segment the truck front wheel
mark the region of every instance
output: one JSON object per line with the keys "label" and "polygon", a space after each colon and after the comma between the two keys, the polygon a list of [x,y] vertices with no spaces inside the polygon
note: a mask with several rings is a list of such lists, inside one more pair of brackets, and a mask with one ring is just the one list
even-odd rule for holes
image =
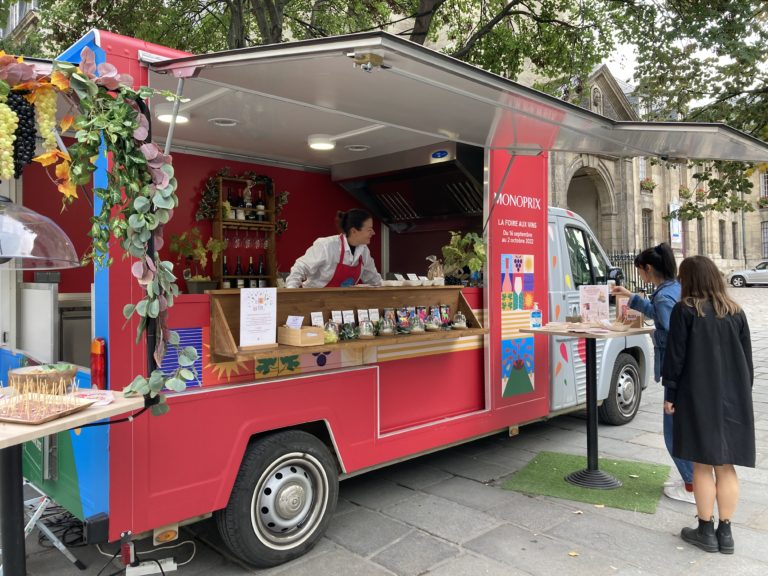
{"label": "truck front wheel", "polygon": [[640,372],[638,364],[634,357],[624,351],[617,358],[614,366],[609,394],[602,404],[599,409],[600,420],[604,423],[612,425],[623,425],[633,420],[639,408],[642,392],[642,383],[640,377]]}
{"label": "truck front wheel", "polygon": [[311,549],[322,536],[336,507],[338,492],[338,477],[336,463],[326,446],[314,436],[305,432],[292,430],[269,435],[254,442],[247,449],[226,508],[216,513],[217,525],[223,539],[232,552],[246,562],[260,568],[275,566],[299,557]]}

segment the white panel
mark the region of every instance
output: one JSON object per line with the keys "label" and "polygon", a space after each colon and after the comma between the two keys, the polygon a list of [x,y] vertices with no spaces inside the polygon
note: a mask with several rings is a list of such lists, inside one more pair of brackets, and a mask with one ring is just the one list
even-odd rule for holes
{"label": "white panel", "polygon": [[19,349],[40,362],[49,363],[57,360],[56,339],[59,331],[58,294],[58,284],[27,283],[21,285],[21,296],[19,325],[20,329]]}

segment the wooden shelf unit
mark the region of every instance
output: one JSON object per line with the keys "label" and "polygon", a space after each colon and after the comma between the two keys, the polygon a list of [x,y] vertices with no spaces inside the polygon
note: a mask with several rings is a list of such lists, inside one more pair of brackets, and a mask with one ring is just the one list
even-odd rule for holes
{"label": "wooden shelf unit", "polygon": [[279,345],[266,349],[247,349],[239,346],[240,319],[240,291],[236,289],[210,291],[211,311],[211,356],[213,362],[266,358],[326,351],[384,346],[398,343],[458,338],[485,334],[489,330],[481,326],[462,294],[459,286],[439,287],[326,288],[314,289],[277,289],[277,326],[284,325],[288,315],[305,316],[304,324],[308,326],[311,312],[322,311],[326,321],[330,318],[332,310],[352,310],[377,308],[381,314],[384,308],[397,308],[405,306],[429,306],[449,304],[452,316],[459,310],[466,316],[468,329],[463,330],[445,330],[415,334],[377,337],[373,339],[340,341],[334,344],[306,347]]}
{"label": "wooden shelf unit", "polygon": [[[229,237],[229,244],[222,256],[226,255],[229,272],[226,278],[236,281],[240,277],[253,279],[266,278],[269,286],[277,286],[276,231],[275,215],[276,205],[273,182],[270,178],[264,177],[251,187],[254,203],[260,191],[266,205],[264,212],[266,220],[262,221],[227,219],[223,218],[222,205],[228,198],[230,189],[239,197],[252,180],[244,178],[218,177],[219,198],[218,207],[213,223],[212,233],[214,238],[221,240]],[[249,248],[232,246],[232,231],[238,234],[258,234],[257,238],[268,240],[268,248]],[[246,274],[249,256],[253,257],[255,266],[258,266],[258,257],[264,253],[267,274],[262,276]],[[225,277],[223,273],[223,257],[219,257],[213,265],[213,278],[222,290]],[[237,254],[241,256],[242,275],[238,276],[234,275]],[[247,213],[256,211],[256,207],[246,208],[239,207]]]}

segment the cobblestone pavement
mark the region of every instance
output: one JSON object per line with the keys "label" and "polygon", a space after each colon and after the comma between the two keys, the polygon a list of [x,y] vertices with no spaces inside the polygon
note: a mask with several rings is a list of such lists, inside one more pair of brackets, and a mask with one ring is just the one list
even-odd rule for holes
{"label": "cobblestone pavement", "polygon": [[[746,310],[751,324],[756,372],[754,392],[758,454],[757,469],[740,469],[741,499],[733,524],[737,550],[734,556],[704,553],[680,541],[680,527],[694,525],[695,507],[661,497],[655,515],[642,514],[545,497],[531,497],[498,488],[505,478],[525,465],[540,449],[585,454],[586,441],[584,420],[573,415],[521,428],[519,436],[498,435],[344,481],[341,485],[338,509],[325,537],[306,557],[270,570],[259,571],[240,565],[228,555],[210,520],[182,530],[182,537],[197,542],[197,555],[179,571],[191,575],[232,575],[251,574],[291,576],[466,575],[512,576],[523,575],[707,575],[734,574],[741,576],[768,574],[768,331],[768,288],[733,289],[733,294]],[[664,447],[661,428],[662,387],[652,384],[644,395],[640,411],[632,423],[621,427],[600,426],[600,455],[671,464]],[[89,567],[85,573],[73,568],[57,550],[41,550],[36,544],[29,544],[29,574],[96,574],[108,559],[101,557],[93,546],[74,550]],[[172,552],[180,559],[188,558],[189,546]],[[107,566],[103,574],[115,572],[121,565]],[[139,549],[148,548],[147,542],[140,542]]]}

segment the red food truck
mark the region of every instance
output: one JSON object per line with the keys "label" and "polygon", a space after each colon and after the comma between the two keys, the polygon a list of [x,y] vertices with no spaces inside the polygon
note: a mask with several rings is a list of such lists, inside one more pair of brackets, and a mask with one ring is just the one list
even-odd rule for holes
{"label": "red food truck", "polygon": [[[326,321],[334,311],[443,306],[447,314],[464,313],[467,329],[303,346],[301,341],[256,351],[240,345],[240,292],[236,287],[180,296],[170,310],[169,324],[198,355],[199,382],[180,393],[168,392],[168,414],[58,434],[56,474],[50,474],[50,450],[35,442],[24,446],[24,475],[85,522],[88,542],[113,541],[150,532],[170,534],[182,524],[214,515],[225,542],[238,557],[255,566],[272,566],[302,555],[321,537],[335,509],[339,479],[585,406],[583,345],[574,337],[549,341],[522,333],[537,302],[545,321],[564,320],[577,300],[579,284],[606,282],[610,272],[607,257],[582,219],[563,209],[547,209],[550,153],[563,151],[619,157],[647,156],[768,160],[766,145],[723,125],[615,122],[399,38],[378,32],[193,56],[106,32],[93,31],[60,57],[76,63],[84,46],[142,84],[179,93],[187,123],[152,123],[155,141],[171,140],[180,201],[165,236],[198,227],[203,235],[228,239],[229,271],[237,257],[263,259],[264,273],[250,277],[273,286],[317,236],[332,235],[335,210],[364,205],[375,215],[377,235],[371,249],[381,271],[424,273],[426,255],[437,254],[452,230],[479,233],[487,252],[483,287],[419,285],[276,290],[277,323],[320,311]],[[94,272],[94,335],[105,341],[108,388],[121,390],[146,369],[145,343],[134,344],[137,318],[125,321],[122,307],[143,297],[118,246],[112,246],[113,266]],[[618,338],[598,347],[598,395],[604,420],[616,424],[632,420],[652,370],[650,339],[646,336]],[[257,180],[266,200],[256,221],[224,204]],[[215,215],[209,220],[194,220],[205,182],[226,165],[231,171],[214,179]],[[76,224],[76,209],[58,219],[73,239],[88,229],[87,214]],[[45,210],[33,189],[37,175],[30,167],[23,180],[24,203]],[[0,355],[4,369],[23,362],[24,353],[6,350]],[[216,281],[238,280],[218,262],[210,271]],[[279,215],[275,197],[290,190],[290,200]],[[169,352],[162,367],[172,371],[179,359]],[[326,151],[308,148],[309,141],[330,141]],[[278,216],[289,220],[288,230],[279,235]],[[69,282],[91,282],[83,270]]]}

